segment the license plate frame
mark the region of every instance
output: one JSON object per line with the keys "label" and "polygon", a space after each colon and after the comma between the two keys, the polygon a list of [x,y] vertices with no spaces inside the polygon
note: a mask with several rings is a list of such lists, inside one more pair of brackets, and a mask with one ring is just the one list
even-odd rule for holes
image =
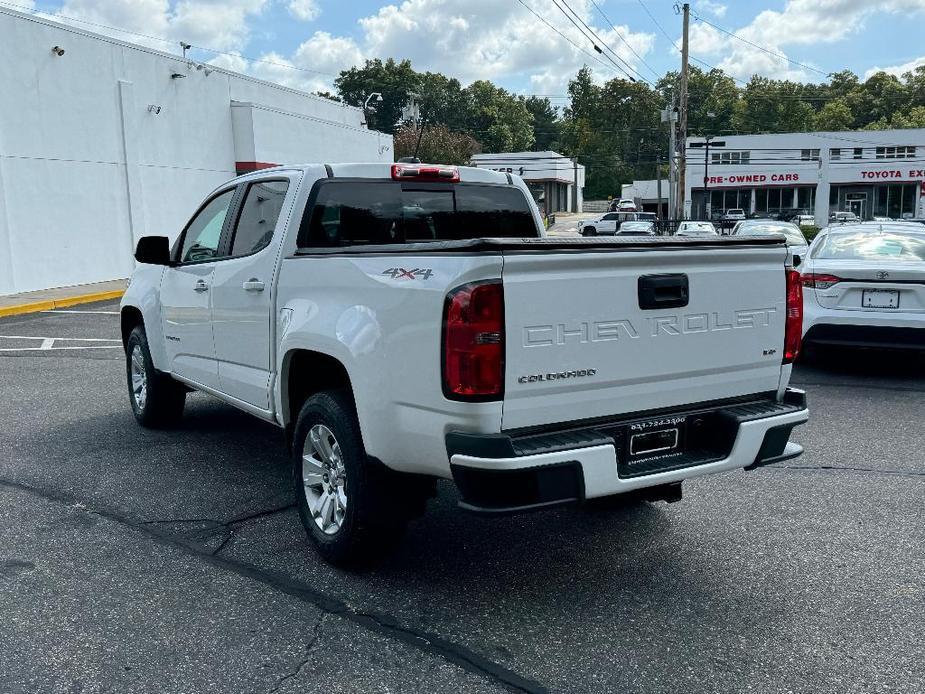
{"label": "license plate frame", "polygon": [[630,434],[628,445],[630,458],[642,458],[657,455],[661,455],[678,451],[681,445],[680,426],[674,426]]}
{"label": "license plate frame", "polygon": [[862,290],[862,308],[869,308],[895,310],[899,308],[900,294],[899,290],[868,289]]}

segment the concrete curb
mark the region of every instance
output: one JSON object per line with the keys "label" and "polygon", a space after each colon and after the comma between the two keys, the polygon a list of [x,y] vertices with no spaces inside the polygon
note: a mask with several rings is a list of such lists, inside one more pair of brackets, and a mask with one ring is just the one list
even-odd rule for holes
{"label": "concrete curb", "polygon": [[77,295],[51,300],[42,300],[4,307],[0,307],[0,317],[4,317],[31,313],[68,307],[87,303],[120,298],[124,295],[125,290],[111,290]]}

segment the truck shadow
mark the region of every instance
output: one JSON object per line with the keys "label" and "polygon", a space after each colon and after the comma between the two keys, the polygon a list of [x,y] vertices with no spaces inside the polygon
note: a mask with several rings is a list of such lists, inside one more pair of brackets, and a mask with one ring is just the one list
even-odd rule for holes
{"label": "truck shadow", "polygon": [[805,381],[813,381],[822,384],[830,382],[834,384],[847,381],[859,383],[872,380],[882,381],[884,386],[893,383],[913,388],[917,386],[925,389],[925,351],[868,349],[833,347],[816,347],[807,355],[799,360],[793,374],[793,382],[798,385]]}

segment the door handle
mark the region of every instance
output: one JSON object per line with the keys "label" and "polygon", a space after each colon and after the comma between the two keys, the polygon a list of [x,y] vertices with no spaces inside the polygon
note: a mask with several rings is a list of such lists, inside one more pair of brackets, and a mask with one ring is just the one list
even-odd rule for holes
{"label": "door handle", "polygon": [[193,288],[195,292],[203,292],[208,291],[209,287],[205,281],[200,279],[196,283]]}
{"label": "door handle", "polygon": [[251,278],[243,283],[243,288],[247,291],[262,292],[265,288],[264,282],[256,278]]}

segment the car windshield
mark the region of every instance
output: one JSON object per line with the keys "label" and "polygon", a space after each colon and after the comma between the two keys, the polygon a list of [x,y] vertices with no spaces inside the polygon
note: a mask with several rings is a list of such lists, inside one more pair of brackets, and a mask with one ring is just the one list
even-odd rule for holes
{"label": "car windshield", "polygon": [[802,233],[795,225],[779,223],[759,223],[757,224],[743,224],[735,230],[735,235],[759,235],[782,234],[786,237],[788,245],[806,245],[806,240]]}
{"label": "car windshield", "polygon": [[900,232],[882,233],[859,232],[845,233],[834,232],[827,235],[813,253],[813,259],[864,260],[889,260],[919,262],[925,260],[925,234],[909,234]]}

